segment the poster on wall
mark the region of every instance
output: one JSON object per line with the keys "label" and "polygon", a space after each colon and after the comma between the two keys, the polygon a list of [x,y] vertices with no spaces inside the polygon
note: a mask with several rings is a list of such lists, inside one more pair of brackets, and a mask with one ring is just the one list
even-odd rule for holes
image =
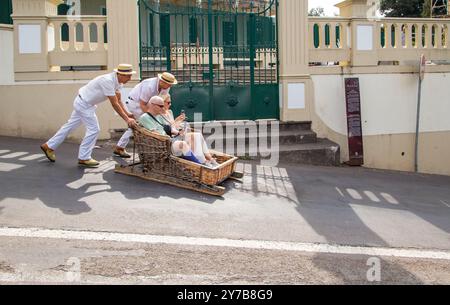
{"label": "poster on wall", "polygon": [[359,78],[345,78],[345,91],[347,115],[348,137],[349,151],[349,155],[350,161],[347,163],[352,166],[360,166],[364,164],[363,136],[362,131],[361,104],[360,93]]}

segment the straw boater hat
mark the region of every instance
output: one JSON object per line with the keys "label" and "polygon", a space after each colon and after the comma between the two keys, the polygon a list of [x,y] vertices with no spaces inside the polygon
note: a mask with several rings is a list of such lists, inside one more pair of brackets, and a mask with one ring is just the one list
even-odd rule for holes
{"label": "straw boater hat", "polygon": [[120,64],[114,71],[118,73],[118,74],[127,75],[131,75],[136,74],[136,71],[133,71],[133,66],[129,64]]}
{"label": "straw boater hat", "polygon": [[178,82],[175,77],[171,73],[165,72],[166,73],[158,74],[158,78],[162,81],[166,83],[171,85],[175,85],[179,83]]}

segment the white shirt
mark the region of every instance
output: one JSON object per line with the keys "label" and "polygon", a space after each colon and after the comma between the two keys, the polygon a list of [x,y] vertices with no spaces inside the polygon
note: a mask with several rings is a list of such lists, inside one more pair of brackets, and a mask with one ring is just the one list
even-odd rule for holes
{"label": "white shirt", "polygon": [[112,97],[116,95],[116,91],[119,91],[123,85],[119,84],[116,72],[111,73],[99,76],[92,80],[86,85],[79,90],[79,95],[81,96],[83,103],[87,106],[95,106],[105,101],[108,97]]}
{"label": "white shirt", "polygon": [[171,89],[165,89],[160,92],[159,83],[159,78],[150,78],[152,79],[147,79],[138,84],[135,88],[132,89],[129,95],[129,96],[133,101],[138,103],[142,100],[143,101],[147,104],[150,100],[152,97],[157,96],[161,94],[168,94],[170,90]]}

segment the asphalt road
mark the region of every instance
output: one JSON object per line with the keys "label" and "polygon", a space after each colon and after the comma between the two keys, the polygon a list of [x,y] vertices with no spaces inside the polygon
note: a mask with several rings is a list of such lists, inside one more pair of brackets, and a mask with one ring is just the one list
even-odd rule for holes
{"label": "asphalt road", "polygon": [[[357,168],[335,168],[283,165],[274,168],[262,167],[255,163],[240,163],[246,175],[243,184],[232,182],[226,183],[228,190],[223,198],[216,198],[173,187],[116,174],[112,170],[116,162],[108,149],[97,149],[94,156],[103,163],[99,169],[78,169],[76,162],[78,145],[65,143],[57,152],[58,162],[50,165],[39,149],[40,141],[0,137],[0,228],[38,228],[71,231],[109,232],[164,236],[283,242],[441,251],[450,251],[450,177],[395,172]],[[356,283],[367,282],[366,276],[368,256],[276,250],[217,248],[210,245],[135,244],[128,242],[101,242],[0,236],[0,271],[4,282],[21,282],[17,272],[23,267],[30,276],[36,273],[33,268],[46,272],[67,272],[56,267],[64,264],[69,257],[80,257],[84,273],[91,280],[132,282],[142,278],[142,282],[171,283]],[[381,257],[382,266],[389,266],[384,283],[449,283],[449,260]],[[148,272],[134,272],[149,261]],[[48,264],[32,258],[41,256]],[[49,277],[50,282],[58,279]]]}

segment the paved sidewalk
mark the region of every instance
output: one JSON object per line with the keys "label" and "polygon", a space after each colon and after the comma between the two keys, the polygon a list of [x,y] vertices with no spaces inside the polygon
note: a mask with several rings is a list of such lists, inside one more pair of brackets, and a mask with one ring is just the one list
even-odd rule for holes
{"label": "paved sidewalk", "polygon": [[94,156],[103,163],[99,169],[79,169],[76,162],[78,146],[74,144],[64,144],[57,152],[57,164],[49,163],[39,149],[40,141],[4,137],[0,137],[0,227],[44,228],[87,231],[132,233],[161,235],[272,241],[298,242],[366,246],[450,250],[450,177],[425,175],[354,168],[334,168],[282,165],[276,168],[264,168],[255,163],[240,163],[246,174],[243,185],[229,181],[226,185],[229,190],[223,198],[216,198],[160,184],[115,174],[113,169],[116,162],[108,149],[97,149]]}

